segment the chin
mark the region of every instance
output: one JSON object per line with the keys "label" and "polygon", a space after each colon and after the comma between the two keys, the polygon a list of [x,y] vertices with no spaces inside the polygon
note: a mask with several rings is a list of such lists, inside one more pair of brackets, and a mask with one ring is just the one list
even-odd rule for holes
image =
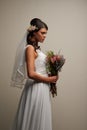
{"label": "chin", "polygon": [[43,43],[44,41],[44,39],[42,39],[38,42]]}
{"label": "chin", "polygon": [[45,41],[43,40],[40,42],[43,43]]}

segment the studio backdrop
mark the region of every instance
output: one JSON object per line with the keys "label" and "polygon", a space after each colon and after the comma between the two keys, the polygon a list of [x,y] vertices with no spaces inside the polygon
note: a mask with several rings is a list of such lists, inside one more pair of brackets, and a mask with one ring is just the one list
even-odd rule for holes
{"label": "studio backdrop", "polygon": [[13,0],[0,0],[0,130],[9,130],[15,115],[20,97],[22,90],[17,88],[10,87],[10,81],[13,68],[14,62],[17,46],[21,40],[25,33],[29,25],[30,20],[35,17],[39,18],[46,22],[48,26],[48,32],[47,37],[43,44],[41,44],[42,51],[46,52],[48,50],[52,50],[57,53],[60,49],[61,54],[63,54],[66,59],[66,63],[59,74],[59,79],[57,83],[57,95],[55,98],[51,98],[52,102],[52,116],[53,130],[87,130],[87,35],[87,0]]}

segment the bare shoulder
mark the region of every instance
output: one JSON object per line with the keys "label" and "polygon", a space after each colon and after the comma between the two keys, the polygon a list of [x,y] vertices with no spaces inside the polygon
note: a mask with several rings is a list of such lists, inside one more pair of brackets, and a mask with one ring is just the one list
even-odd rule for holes
{"label": "bare shoulder", "polygon": [[26,50],[27,51],[34,51],[34,47],[31,45],[27,45]]}
{"label": "bare shoulder", "polygon": [[34,57],[35,59],[37,57],[37,53],[35,51],[34,47],[32,45],[28,45],[26,48],[26,56],[30,57],[30,58]]}
{"label": "bare shoulder", "polygon": [[33,54],[35,51],[33,46],[32,45],[28,45],[26,48],[26,54]]}

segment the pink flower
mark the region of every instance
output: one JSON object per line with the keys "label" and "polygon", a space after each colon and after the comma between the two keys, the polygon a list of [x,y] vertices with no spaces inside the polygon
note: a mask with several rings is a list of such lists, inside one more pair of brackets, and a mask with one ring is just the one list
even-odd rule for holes
{"label": "pink flower", "polygon": [[58,54],[57,57],[57,61],[60,61],[61,58]]}
{"label": "pink flower", "polygon": [[51,57],[51,61],[53,64],[56,60],[56,56],[52,56],[54,57]]}
{"label": "pink flower", "polygon": [[53,64],[54,62],[54,60],[52,56],[51,59],[50,59]]}

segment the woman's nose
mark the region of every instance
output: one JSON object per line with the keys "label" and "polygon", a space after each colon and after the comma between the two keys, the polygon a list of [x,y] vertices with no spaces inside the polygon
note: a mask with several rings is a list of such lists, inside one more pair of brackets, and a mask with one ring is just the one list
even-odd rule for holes
{"label": "woman's nose", "polygon": [[44,38],[46,38],[46,34],[44,34]]}

